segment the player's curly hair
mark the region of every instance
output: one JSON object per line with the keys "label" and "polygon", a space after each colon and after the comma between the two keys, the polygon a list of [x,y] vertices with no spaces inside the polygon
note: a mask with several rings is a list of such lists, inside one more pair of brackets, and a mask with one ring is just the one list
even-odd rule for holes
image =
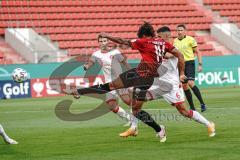
{"label": "player's curly hair", "polygon": [[153,26],[148,22],[143,22],[145,23],[140,26],[137,34],[138,38],[142,38],[144,35],[148,37],[155,37],[155,32]]}

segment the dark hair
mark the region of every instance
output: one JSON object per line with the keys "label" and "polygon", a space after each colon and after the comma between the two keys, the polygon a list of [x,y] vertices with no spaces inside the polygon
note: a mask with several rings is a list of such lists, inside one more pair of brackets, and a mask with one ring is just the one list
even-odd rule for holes
{"label": "dark hair", "polygon": [[153,26],[148,22],[143,22],[145,23],[140,26],[137,34],[138,38],[142,38],[144,35],[150,37],[155,37],[155,32]]}
{"label": "dark hair", "polygon": [[185,29],[186,29],[186,26],[184,24],[180,24],[176,27],[179,28],[177,27],[181,27]]}
{"label": "dark hair", "polygon": [[104,38],[106,37],[103,37],[99,35],[98,35],[97,39],[99,43],[99,39]]}
{"label": "dark hair", "polygon": [[157,31],[157,33],[159,33],[162,32],[160,33],[165,32],[171,32],[170,28],[166,26],[162,26],[164,27],[160,27]]}

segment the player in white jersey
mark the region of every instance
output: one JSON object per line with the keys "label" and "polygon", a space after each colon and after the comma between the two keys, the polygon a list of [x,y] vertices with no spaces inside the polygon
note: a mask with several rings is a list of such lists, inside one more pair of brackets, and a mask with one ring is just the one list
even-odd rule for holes
{"label": "player in white jersey", "polygon": [[184,101],[184,96],[181,83],[179,79],[179,76],[177,63],[178,63],[176,58],[172,57],[168,59],[163,59],[162,66],[161,65],[158,69],[158,72],[162,74],[161,75],[159,78],[155,78],[154,81],[153,85],[149,88],[148,93],[147,99],[150,100],[152,100],[157,99],[162,97],[169,103],[173,105],[179,103],[183,103]]}
{"label": "player in white jersey", "polygon": [[[108,39],[106,38],[98,37],[98,41],[100,49],[92,54],[92,55],[88,61],[84,66],[84,70],[87,70],[97,62],[99,63],[102,68],[105,81],[105,83],[110,82],[115,79],[123,72],[122,69],[121,64],[123,64],[126,68],[128,70],[130,69],[130,65],[127,63],[126,59],[117,48],[110,48],[108,44],[109,44]],[[133,115],[126,112],[123,108],[119,106],[117,99],[118,95],[121,98],[124,103],[130,106],[131,104],[131,98],[127,88],[122,89],[114,90],[106,94],[106,98],[105,100],[108,105],[109,105],[109,109],[123,118],[126,118],[127,120],[132,122],[132,125],[137,126],[137,119]]]}
{"label": "player in white jersey", "polygon": [[155,78],[153,85],[149,88],[147,96],[147,99],[150,100],[157,99],[163,97],[165,101],[176,107],[177,110],[184,116],[192,119],[200,123],[205,125],[208,129],[209,138],[215,136],[215,124],[212,122],[210,122],[198,112],[193,110],[188,110],[184,102],[185,98],[184,97],[184,93],[181,82],[180,83],[179,77],[177,63],[177,59],[173,57],[168,58],[170,59],[165,59],[160,67],[159,66],[158,72],[160,72],[162,76],[158,78]]}
{"label": "player in white jersey", "polygon": [[5,142],[9,144],[18,144],[18,142],[10,138],[6,133],[3,128],[1,124],[0,125],[0,136],[2,136]]}
{"label": "player in white jersey", "polygon": [[[163,59],[162,65],[158,68],[158,72],[160,76],[154,79],[154,83],[153,84],[148,90],[146,98],[148,101],[158,99],[162,97],[169,103],[174,106],[175,106],[178,111],[184,116],[192,119],[200,123],[205,125],[208,129],[208,133],[209,137],[214,137],[215,135],[215,124],[212,122],[210,122],[198,112],[193,110],[188,110],[184,102],[185,101],[183,88],[179,78],[178,65],[178,59],[173,56],[172,55],[167,53],[164,60]],[[158,30],[159,32],[160,30],[160,37],[164,39],[165,41],[169,41],[170,33],[170,29],[167,27],[163,27]],[[126,137],[131,136],[131,128],[121,134],[125,136]]]}

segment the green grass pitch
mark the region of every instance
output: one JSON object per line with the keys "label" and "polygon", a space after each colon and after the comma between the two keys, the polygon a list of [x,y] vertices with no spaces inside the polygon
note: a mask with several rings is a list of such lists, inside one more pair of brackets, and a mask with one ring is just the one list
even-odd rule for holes
{"label": "green grass pitch", "polygon": [[[145,160],[157,159],[168,160],[238,160],[240,159],[240,97],[240,88],[216,88],[214,89],[202,89],[202,94],[208,106],[208,110],[203,115],[216,123],[217,135],[213,138],[209,138],[207,134],[207,130],[204,126],[184,118],[180,117],[175,109],[162,100],[158,100],[146,103],[144,107],[156,117],[158,122],[165,125],[167,130],[167,143],[160,143],[153,130],[141,123],[139,126],[139,135],[136,137],[132,137],[125,139],[120,138],[118,134],[126,129],[122,124],[126,123],[111,112],[99,118],[84,122],[69,122],[63,121],[57,118],[54,111],[55,105],[60,101],[64,99],[73,99],[68,96],[64,97],[32,99],[0,100],[0,122],[4,127],[8,134],[20,143],[17,145],[6,145],[0,138],[0,160],[60,160]],[[82,97],[81,99],[75,100],[71,109],[72,113],[79,113],[93,108],[101,102],[92,98]],[[199,102],[195,101],[196,106],[199,106]]]}

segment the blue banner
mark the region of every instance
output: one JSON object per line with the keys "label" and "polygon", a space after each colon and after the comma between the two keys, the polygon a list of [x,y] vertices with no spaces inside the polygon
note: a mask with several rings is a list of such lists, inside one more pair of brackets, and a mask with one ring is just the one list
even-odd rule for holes
{"label": "blue banner", "polygon": [[31,97],[31,84],[30,80],[26,81],[22,83],[17,83],[11,80],[6,80],[4,81],[0,81],[0,99],[4,99],[19,98],[24,98]]}

